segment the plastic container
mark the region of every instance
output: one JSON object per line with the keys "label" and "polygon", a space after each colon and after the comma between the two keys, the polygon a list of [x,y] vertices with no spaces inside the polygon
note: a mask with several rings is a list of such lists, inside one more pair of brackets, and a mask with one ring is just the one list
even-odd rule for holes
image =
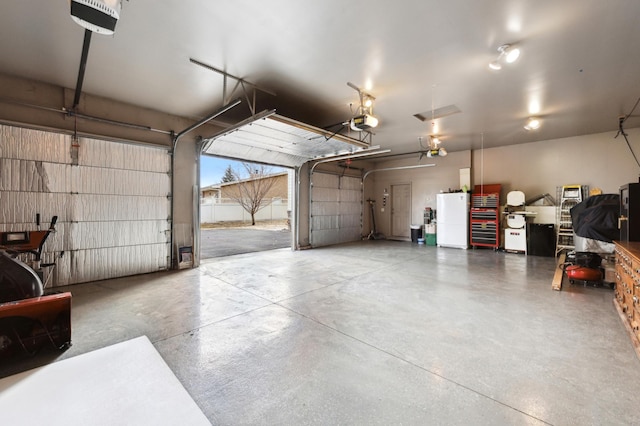
{"label": "plastic container", "polygon": [[436,246],[437,244],[437,236],[434,232],[433,234],[428,233],[426,234],[425,235],[425,240],[427,245],[430,246]]}

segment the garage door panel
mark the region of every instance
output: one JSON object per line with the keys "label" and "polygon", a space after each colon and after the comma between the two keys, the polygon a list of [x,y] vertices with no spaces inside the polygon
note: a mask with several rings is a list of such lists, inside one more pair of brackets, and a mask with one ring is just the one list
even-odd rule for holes
{"label": "garage door panel", "polygon": [[315,229],[313,235],[313,246],[317,247],[330,245],[339,243],[343,242],[340,239],[340,231],[337,229]]}
{"label": "garage door panel", "polygon": [[317,172],[312,175],[311,208],[311,231],[310,239],[312,246],[322,246],[360,240],[361,236],[362,195],[360,178]]}
{"label": "garage door panel", "polygon": [[324,216],[328,215],[337,216],[340,210],[340,203],[338,202],[314,201],[312,206],[313,210],[313,216]]}
{"label": "garage door panel", "polygon": [[102,140],[87,138],[80,138],[81,155],[78,159],[79,166],[91,166],[111,169],[132,170],[161,173],[166,173],[170,168],[170,159],[165,149],[159,149],[155,147],[145,146],[126,143],[116,143]]}
{"label": "garage door panel", "polygon": [[275,114],[275,110],[267,111],[259,113],[233,126],[229,127],[217,134],[203,140],[203,153],[209,155],[240,159],[292,168],[299,167],[312,160],[326,157],[353,153],[369,148],[368,143],[348,136],[331,132]]}
{"label": "garage door panel", "polygon": [[52,285],[56,286],[149,272],[168,268],[169,264],[170,214],[171,161],[167,149],[80,137],[77,164],[70,151],[72,136],[0,125],[0,230],[34,230],[36,214],[40,215],[44,228],[54,215],[58,216],[57,232],[50,236],[44,248],[43,259],[55,260],[56,264]]}
{"label": "garage door panel", "polygon": [[56,269],[56,277],[57,285],[62,285],[121,277],[125,276],[158,271],[166,268],[166,252],[165,243],[155,245],[142,245],[122,247],[113,247],[89,250],[75,250],[64,254],[63,258],[58,260],[58,265]]}
{"label": "garage door panel", "polygon": [[0,191],[0,222],[5,226],[5,230],[33,230],[37,229],[36,220],[36,215],[40,214],[41,220],[43,224],[48,224],[53,216],[57,216],[60,222],[68,220],[71,194],[58,193],[14,192]]}
{"label": "garage door panel", "polygon": [[325,188],[334,189],[338,187],[339,183],[339,176],[333,174],[321,173],[315,173],[313,176],[313,182],[314,188]]}
{"label": "garage door panel", "polygon": [[49,162],[54,163],[64,163],[68,162],[69,151],[70,147],[70,137],[60,134],[10,126],[0,126],[0,136],[2,143],[0,143],[0,157],[3,158]]}
{"label": "garage door panel", "polygon": [[354,228],[358,229],[358,233],[359,233],[360,223],[360,218],[352,215],[345,215],[340,217],[339,223],[338,225],[340,229]]}
{"label": "garage door panel", "polygon": [[79,166],[81,167],[74,167],[74,184],[73,192],[83,194],[93,194],[138,195],[166,197],[170,181],[170,177],[165,173],[153,173],[141,171],[130,170],[110,169]]}
{"label": "garage door panel", "polygon": [[160,220],[158,221],[132,221],[86,222],[70,224],[70,245],[67,249],[74,250],[82,250],[115,247],[131,246],[139,244],[155,244],[166,243],[166,234],[169,230],[169,226],[167,220]]}
{"label": "garage door panel", "polygon": [[335,187],[331,188],[314,186],[313,191],[314,195],[313,202],[339,202],[339,195]]}
{"label": "garage door panel", "polygon": [[111,195],[79,194],[72,197],[73,215],[71,219],[75,221],[112,221],[135,220],[150,220],[167,219],[168,215],[167,210],[169,202],[166,198],[156,197],[127,196]]}
{"label": "garage door panel", "polygon": [[61,188],[68,188],[68,184],[71,171],[70,166],[58,163],[49,163],[33,160],[25,160],[5,158],[0,158],[0,191],[41,192],[60,192]]}

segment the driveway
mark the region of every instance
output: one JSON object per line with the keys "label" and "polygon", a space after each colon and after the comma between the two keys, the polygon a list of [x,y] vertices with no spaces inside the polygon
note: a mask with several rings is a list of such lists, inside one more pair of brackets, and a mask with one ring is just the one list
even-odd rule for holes
{"label": "driveway", "polygon": [[243,228],[227,228],[205,229],[201,230],[201,248],[200,259],[206,259],[232,255],[270,250],[291,247],[291,231],[284,229],[253,229],[245,227]]}

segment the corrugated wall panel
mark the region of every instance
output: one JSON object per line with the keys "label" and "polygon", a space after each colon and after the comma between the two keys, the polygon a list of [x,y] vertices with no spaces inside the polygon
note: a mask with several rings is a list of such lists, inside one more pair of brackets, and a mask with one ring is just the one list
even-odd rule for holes
{"label": "corrugated wall panel", "polygon": [[360,240],[361,236],[362,187],[360,178],[322,173],[314,173],[312,179],[313,183],[311,195],[312,199],[311,206],[311,246],[322,246]]}
{"label": "corrugated wall panel", "polygon": [[43,258],[46,262],[57,261],[53,271],[53,285],[63,285],[149,272],[169,267],[169,250],[170,174],[171,160],[166,149],[85,138],[79,140],[78,165],[71,165],[71,136],[8,126],[0,126],[0,231],[37,229],[35,221],[36,214],[40,214],[43,229],[47,228],[52,216],[58,215],[56,230],[47,241]]}

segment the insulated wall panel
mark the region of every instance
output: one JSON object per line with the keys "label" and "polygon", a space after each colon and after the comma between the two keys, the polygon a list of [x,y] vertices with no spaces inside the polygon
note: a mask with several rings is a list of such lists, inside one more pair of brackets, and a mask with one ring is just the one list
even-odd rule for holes
{"label": "insulated wall panel", "polygon": [[341,176],[325,173],[316,173],[312,175],[311,208],[311,234],[310,239],[312,246],[316,247],[359,240],[361,236],[362,192],[361,178],[346,176]]}
{"label": "insulated wall panel", "polygon": [[50,236],[45,245],[44,262],[57,262],[48,286],[57,286],[155,271],[169,267],[170,157],[166,149],[85,138],[77,140],[77,161],[73,160],[71,136],[0,125],[0,231],[38,229],[34,219],[38,213],[42,223],[40,229],[47,229],[53,216],[58,216],[56,232]]}
{"label": "insulated wall panel", "polygon": [[80,147],[82,155],[79,159],[79,165],[84,166],[92,166],[110,169],[117,169],[143,171],[161,173],[167,174],[169,170],[169,162],[167,150],[153,147],[122,143],[115,144],[112,142],[94,139],[84,138],[80,138]]}
{"label": "insulated wall panel", "polygon": [[69,152],[71,144],[71,138],[67,135],[9,126],[0,126],[0,158],[40,161],[52,163],[68,163]]}

